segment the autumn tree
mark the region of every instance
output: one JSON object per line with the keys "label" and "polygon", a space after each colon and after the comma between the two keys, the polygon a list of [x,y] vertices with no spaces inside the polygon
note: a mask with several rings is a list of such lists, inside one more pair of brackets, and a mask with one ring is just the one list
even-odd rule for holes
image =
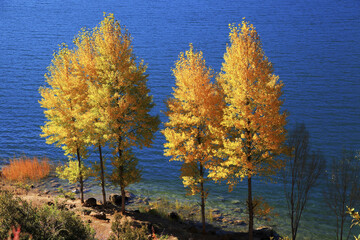
{"label": "autumn tree", "polygon": [[94,97],[94,101],[98,101],[101,106],[99,116],[99,122],[103,125],[107,126],[106,136],[113,155],[111,162],[114,167],[110,180],[118,184],[121,188],[122,202],[122,213],[125,213],[125,188],[130,184],[139,181],[140,177],[139,171],[136,167],[137,162],[131,150],[133,146],[140,147],[149,147],[158,128],[159,120],[157,116],[151,116],[149,113],[153,106],[152,97],[149,95],[150,91],[146,85],[147,81],[146,66],[142,61],[137,63],[131,44],[131,38],[129,32],[115,20],[113,14],[108,14],[104,19],[93,31],[94,46],[96,55],[95,59],[98,78],[98,86],[94,86],[96,94],[91,94],[90,98]]}
{"label": "autumn tree", "polygon": [[94,40],[94,31],[90,32],[83,29],[75,40],[76,50],[75,52],[77,59],[75,66],[77,70],[77,77],[84,79],[88,85],[87,98],[87,110],[81,120],[83,124],[86,135],[86,143],[90,146],[95,146],[93,147],[99,151],[99,164],[93,164],[95,178],[100,179],[103,199],[103,204],[106,203],[105,178],[105,161],[103,156],[102,149],[106,144],[109,139],[108,130],[109,132],[107,118],[103,115],[107,113],[104,110],[104,104],[106,104],[105,96],[103,93],[102,87],[103,87],[99,78],[99,70],[96,63],[96,59],[99,57],[96,51]]}
{"label": "autumn tree", "polygon": [[51,64],[48,68],[48,72],[45,76],[48,86],[41,87],[39,90],[42,98],[39,102],[44,109],[45,115],[48,120],[41,128],[43,132],[42,137],[46,137],[47,144],[55,144],[63,149],[69,158],[77,158],[78,164],[81,202],[84,202],[83,185],[83,174],[81,170],[83,169],[83,159],[86,158],[87,148],[86,150],[85,133],[81,120],[87,110],[87,84],[85,80],[77,76],[77,72],[74,66],[77,60],[75,52],[71,50],[64,44],[54,56]]}
{"label": "autumn tree", "polygon": [[214,135],[212,128],[219,127],[222,107],[222,98],[218,88],[211,80],[213,76],[211,69],[206,66],[202,52],[194,52],[192,44],[189,51],[180,54],[179,59],[172,70],[176,80],[173,96],[167,100],[167,110],[166,114],[169,119],[165,124],[165,128],[162,132],[166,138],[165,149],[165,156],[171,156],[171,160],[182,161],[181,176],[184,186],[189,188],[189,193],[192,195],[199,193],[201,200],[201,211],[203,230],[205,233],[205,204],[208,193],[203,184],[208,180],[206,170],[213,162],[212,144]]}
{"label": "autumn tree", "polygon": [[322,154],[318,151],[311,151],[309,141],[309,133],[304,124],[297,124],[290,133],[287,141],[287,145],[290,151],[286,166],[282,173],[284,184],[285,195],[287,202],[288,209],[291,222],[292,238],[294,240],[296,239],[298,229],[303,211],[309,198],[310,192],[325,169],[325,160]]}
{"label": "autumn tree", "polygon": [[230,43],[227,47],[221,72],[218,78],[218,82],[222,89],[226,105],[223,116],[222,125],[224,129],[223,140],[223,150],[219,151],[224,159],[209,175],[215,180],[227,179],[227,183],[232,187],[239,181],[247,177],[248,183],[248,201],[247,199],[249,218],[249,239],[253,239],[254,208],[252,194],[252,178],[257,175],[269,176],[284,165],[282,161],[275,157],[283,152],[283,144],[285,140],[285,134],[286,114],[280,110],[283,103],[281,99],[283,85],[273,71],[272,65],[264,53],[259,36],[253,25],[244,21],[237,26],[230,24]]}

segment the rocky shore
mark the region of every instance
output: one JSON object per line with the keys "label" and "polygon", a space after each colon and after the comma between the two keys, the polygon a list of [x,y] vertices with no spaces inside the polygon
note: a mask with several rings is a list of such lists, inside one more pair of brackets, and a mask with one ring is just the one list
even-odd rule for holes
{"label": "rocky shore", "polygon": [[[198,220],[199,214],[197,207],[183,205],[179,203],[170,202],[162,198],[150,199],[149,197],[137,196],[127,191],[126,200],[126,216],[133,221],[134,225],[140,226],[145,225],[149,228],[149,231],[165,237],[170,240],[207,239],[211,240],[220,239],[247,239],[247,224],[245,220],[234,219],[226,213],[222,213],[219,209],[212,209],[208,217],[210,224],[207,224],[207,232],[205,235],[201,233],[201,225]],[[100,201],[93,197],[86,199],[85,204],[81,204],[80,200],[75,197],[77,193],[77,189],[72,189],[73,193],[61,189],[61,185],[55,181],[49,183],[52,188],[44,188],[44,183],[40,183],[28,185],[23,185],[0,182],[0,190],[6,190],[12,192],[19,197],[30,202],[34,205],[39,206],[45,204],[52,205],[56,203],[58,207],[66,210],[75,212],[85,222],[90,224],[96,233],[96,237],[101,240],[108,239],[111,233],[111,224],[114,219],[114,215],[120,211],[121,199],[121,195],[113,194],[109,195],[107,204],[103,205]],[[256,240],[273,238],[279,239],[278,235],[273,229],[264,226],[256,229],[254,235]],[[236,226],[245,232],[230,231],[228,226]],[[241,212],[243,210],[239,208],[234,210]]]}

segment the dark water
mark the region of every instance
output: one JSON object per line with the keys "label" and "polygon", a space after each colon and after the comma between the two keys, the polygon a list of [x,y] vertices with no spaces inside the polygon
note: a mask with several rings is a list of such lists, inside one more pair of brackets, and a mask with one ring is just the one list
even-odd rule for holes
{"label": "dark water", "polygon": [[[40,128],[45,119],[38,102],[39,98],[38,88],[46,83],[43,76],[54,52],[62,41],[70,44],[73,38],[82,27],[92,28],[103,19],[103,12],[114,13],[116,18],[126,25],[132,35],[135,54],[148,63],[149,85],[156,104],[154,114],[164,110],[163,102],[170,94],[175,82],[170,70],[180,52],[188,49],[188,44],[192,42],[197,49],[203,51],[208,64],[219,72],[228,37],[228,23],[239,23],[244,17],[255,25],[261,37],[266,54],[273,63],[276,72],[284,83],[285,109],[290,113],[289,128],[297,121],[305,123],[310,131],[314,148],[322,149],[328,159],[338,155],[343,147],[360,150],[360,49],[358,45],[360,38],[360,1],[337,1],[333,0],[310,1],[127,1],[34,1],[0,0],[0,160],[5,163],[11,157],[25,154],[29,156],[46,156],[55,161],[65,160],[62,151],[46,144],[39,136]],[[169,162],[162,154],[164,138],[158,133],[153,148],[137,151],[143,170],[143,181],[131,187],[134,192],[151,195],[165,194],[171,198],[184,199],[184,192],[179,176],[178,163]],[[329,216],[329,212],[322,200],[321,189],[317,188],[304,216],[300,234],[302,239],[334,239],[333,219]],[[254,187],[255,194],[263,196],[273,205],[280,216],[269,223],[258,222],[272,225],[281,233],[289,233],[281,184],[267,184],[257,181]],[[210,192],[209,202],[211,206],[231,211],[231,200],[245,200],[246,186],[240,183],[235,191],[228,195],[226,186],[213,186]],[[93,153],[89,161],[97,157]]]}

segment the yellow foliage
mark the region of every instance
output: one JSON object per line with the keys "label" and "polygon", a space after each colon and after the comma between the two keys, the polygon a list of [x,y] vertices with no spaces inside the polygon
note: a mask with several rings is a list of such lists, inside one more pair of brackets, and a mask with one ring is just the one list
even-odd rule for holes
{"label": "yellow foliage", "polygon": [[[69,161],[68,163],[62,166],[60,166],[56,168],[56,172],[59,178],[68,180],[70,184],[74,184],[78,182],[79,180],[79,176],[80,174],[78,161]],[[81,168],[84,179],[85,180],[90,176],[92,175],[92,171],[90,168],[86,168],[86,167],[82,165]]]}
{"label": "yellow foliage", "polygon": [[77,77],[75,66],[77,61],[75,52],[67,48],[67,46],[63,46],[54,56],[52,63],[48,68],[48,72],[45,77],[49,87],[41,87],[39,91],[42,97],[40,102],[41,107],[45,108],[44,113],[48,120],[41,128],[43,132],[42,137],[46,137],[46,143],[51,144],[56,143],[57,146],[63,148],[65,155],[72,157],[76,156],[78,149],[83,157],[86,153],[85,142],[85,132],[83,131],[82,118],[87,108],[86,100],[87,92],[87,85],[85,79]]}
{"label": "yellow foliage", "polygon": [[137,162],[131,154],[131,146],[149,147],[152,142],[153,134],[157,131],[159,122],[158,117],[153,117],[149,113],[153,105],[152,98],[149,94],[150,90],[146,86],[147,81],[146,66],[143,61],[137,62],[132,50],[130,33],[115,20],[113,14],[104,15],[104,20],[90,32],[83,29],[74,41],[75,49],[70,51],[66,45],[62,45],[54,57],[45,77],[49,87],[40,88],[41,99],[40,103],[48,120],[42,128],[43,132],[42,137],[46,137],[47,144],[55,144],[65,150],[65,154],[71,157],[77,155],[79,159],[86,157],[87,147],[93,145],[100,148],[108,142],[113,151],[113,165],[119,169],[115,170],[112,180],[118,179],[122,188],[139,179],[140,171],[134,168]]}
{"label": "yellow foliage", "polygon": [[173,90],[173,97],[167,100],[168,111],[166,113],[169,119],[165,124],[165,128],[162,132],[166,139],[164,156],[170,156],[171,160],[184,161],[181,176],[183,180],[184,186],[190,188],[190,194],[200,193],[199,184],[205,181],[204,177],[205,169],[214,163],[213,158],[213,140],[215,136],[214,131],[219,129],[222,110],[222,97],[218,87],[210,81],[213,76],[212,70],[206,66],[202,52],[195,52],[191,44],[190,49],[184,53],[180,53],[179,58],[172,70],[176,80],[176,86]]}
{"label": "yellow foliage", "polygon": [[210,175],[214,180],[218,181],[226,179],[230,185],[234,185],[238,180],[255,175],[270,175],[283,166],[283,162],[274,157],[282,153],[286,132],[284,127],[286,123],[286,114],[280,111],[283,102],[281,99],[283,84],[273,72],[272,65],[263,52],[260,39],[253,25],[243,21],[241,25],[230,25],[230,45],[227,47],[221,72],[217,80],[224,94],[225,105],[224,114],[221,124],[224,138],[222,139],[223,149],[218,151],[218,155],[223,157],[224,161],[213,167]]}
{"label": "yellow foliage", "polygon": [[131,43],[131,37],[127,29],[114,19],[113,14],[105,15],[104,20],[93,30],[91,38],[95,54],[94,59],[94,67],[96,70],[94,77],[89,83],[89,101],[90,109],[89,117],[94,123],[95,128],[92,130],[90,139],[101,145],[105,142],[108,142],[113,154],[111,165],[112,164],[114,168],[110,178],[112,182],[120,186],[122,190],[130,184],[134,183],[139,181],[141,171],[137,167],[138,161],[132,153],[131,148],[134,146],[141,147],[150,147],[155,132],[157,131],[159,122],[158,117],[151,116],[149,113],[154,105],[152,101],[152,96],[149,95],[150,91],[146,85],[147,81],[146,66],[143,61],[137,62],[133,50]]}
{"label": "yellow foliage", "polygon": [[[351,208],[347,207],[348,211],[346,212],[349,213],[352,218],[352,224],[350,228],[354,227],[355,226],[360,226],[360,216],[359,212],[356,212],[354,208]],[[360,240],[360,235],[356,236],[358,237],[354,236],[355,240]]]}

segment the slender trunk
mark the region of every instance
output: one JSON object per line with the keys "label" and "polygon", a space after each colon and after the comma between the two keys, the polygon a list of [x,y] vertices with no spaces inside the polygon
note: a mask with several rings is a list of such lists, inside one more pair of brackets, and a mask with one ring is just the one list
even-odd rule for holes
{"label": "slender trunk", "polygon": [[339,240],[339,217],[337,216],[336,222],[337,220],[337,225],[336,232],[337,240]]}
{"label": "slender trunk", "polygon": [[80,189],[80,193],[81,203],[84,203],[84,199],[83,186],[83,177],[82,170],[81,161],[79,148],[77,148],[77,155],[79,170],[79,175]]}
{"label": "slender trunk", "polygon": [[203,170],[203,166],[201,162],[200,165],[200,173],[201,179],[202,179],[200,183],[201,197],[201,208],[202,226],[202,233],[204,234],[206,233],[205,222],[205,197],[204,184],[203,177],[204,173]]}
{"label": "slender trunk", "polygon": [[[206,233],[205,220],[205,201],[206,195],[205,197],[204,182],[204,170],[203,165],[199,159],[199,172],[201,180],[200,182],[200,186],[201,204],[201,209],[202,227],[202,233],[204,234]],[[198,146],[201,144],[201,140],[200,131],[199,127],[197,128],[198,132],[197,136]]]}
{"label": "slender trunk", "polygon": [[103,199],[103,204],[105,205],[106,203],[106,199],[105,186],[104,169],[104,165],[103,161],[101,145],[99,143],[99,150],[100,160],[101,176],[101,183]]}
{"label": "slender trunk", "polygon": [[340,240],[344,239],[343,238],[343,230],[344,220],[344,216],[342,216],[341,219],[340,236]]}
{"label": "slender trunk", "polygon": [[125,186],[124,188],[122,184],[121,189],[121,195],[122,199],[121,206],[121,213],[124,214],[125,214]]}
{"label": "slender trunk", "polygon": [[121,164],[122,158],[122,154],[121,145],[122,139],[123,138],[119,137],[118,148],[118,152],[119,158],[118,160],[120,165],[119,168],[120,181],[121,195],[122,199],[121,206],[121,213],[124,214],[125,214],[125,189],[123,176],[124,174],[124,168],[122,162]]}
{"label": "slender trunk", "polygon": [[291,220],[292,235],[292,240],[295,240],[296,238],[296,233],[294,219],[294,213],[292,209]]}
{"label": "slender trunk", "polygon": [[295,240],[296,238],[296,232],[295,227],[296,229],[294,216],[295,214],[295,208],[294,197],[295,179],[295,175],[294,170],[295,172],[295,167],[293,167],[292,171],[292,175],[291,192],[291,200],[290,198],[291,204],[291,224],[292,236],[292,240]]}
{"label": "slender trunk", "polygon": [[343,196],[342,201],[341,212],[340,216],[341,214],[341,219],[340,234],[340,240],[344,239],[343,238],[343,231],[345,216],[345,210],[346,212],[345,208],[346,194],[346,189],[344,189],[342,198]]}
{"label": "slender trunk", "polygon": [[[251,174],[248,174],[248,205],[249,219],[248,238],[249,240],[253,240],[253,233],[254,215],[254,211],[252,195],[252,185],[251,178],[252,178]],[[249,162],[249,164],[252,160],[251,153],[252,155],[252,141],[248,139],[252,139],[251,133],[249,129],[247,128],[246,127],[245,133],[246,139],[247,137],[246,146],[247,162]],[[247,120],[247,123],[249,127],[250,125],[250,120]],[[249,103],[249,101],[247,101],[247,106]]]}
{"label": "slender trunk", "polygon": [[253,220],[254,214],[253,210],[252,193],[251,176],[248,176],[248,203],[249,221],[249,230],[248,234],[249,240],[253,240]]}

